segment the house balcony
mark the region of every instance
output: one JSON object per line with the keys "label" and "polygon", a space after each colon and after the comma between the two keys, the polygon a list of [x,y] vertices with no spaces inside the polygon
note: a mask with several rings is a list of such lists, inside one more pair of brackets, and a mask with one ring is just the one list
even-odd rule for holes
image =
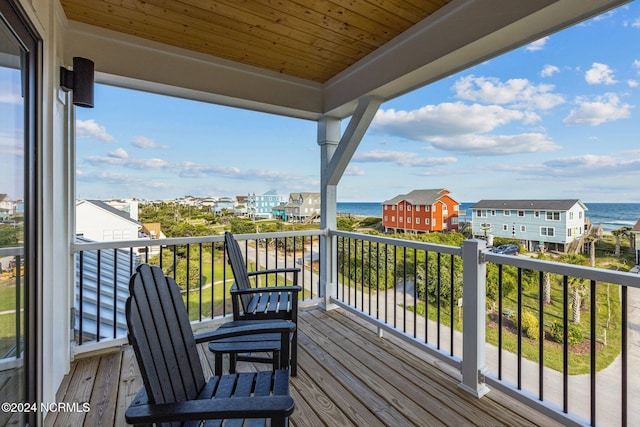
{"label": "house balcony", "polygon": [[[538,260],[533,257],[492,254],[481,241],[469,240],[456,247],[331,230],[237,235],[249,270],[297,266],[303,269],[299,282],[303,288],[300,327],[300,375],[291,382],[297,407],[293,425],[314,425],[313,419],[332,425],[383,425],[440,425],[550,425],[629,425],[629,409],[640,403],[640,387],[633,382],[637,368],[640,310],[634,309],[640,296],[640,275]],[[234,281],[226,263],[222,235],[192,238],[75,244],[76,268],[74,365],[58,391],[59,402],[88,402],[91,408],[75,425],[101,416],[117,425],[124,423],[122,414],[142,383],[125,336],[124,303],[128,295],[128,278],[141,261],[159,265],[183,287],[184,299],[195,330],[214,327],[230,318],[229,288]],[[292,278],[277,276],[269,278],[268,284],[284,284]],[[211,365],[214,359],[202,348],[202,360]],[[69,415],[51,413],[46,422],[58,424],[56,417]],[[572,322],[579,314],[581,323]]]}
{"label": "house balcony", "polygon": [[[291,393],[297,406],[290,420],[292,426],[410,426],[481,425],[490,426],[509,425],[514,426],[541,425],[550,426],[562,425],[495,390],[480,400],[459,389],[460,373],[392,336],[380,338],[376,327],[343,309],[325,311],[315,307],[301,309],[299,319],[299,359],[298,376],[291,378]],[[124,346],[96,355],[79,356],[59,390],[57,400],[61,402],[78,403],[87,402],[91,408],[90,412],[52,413],[45,419],[45,426],[68,425],[108,425],[125,426],[124,412],[139,390],[142,382],[131,347]],[[215,362],[211,353],[203,343],[198,349],[207,375],[214,371]],[[255,365],[239,363],[238,372],[258,369],[269,369],[269,365]]]}

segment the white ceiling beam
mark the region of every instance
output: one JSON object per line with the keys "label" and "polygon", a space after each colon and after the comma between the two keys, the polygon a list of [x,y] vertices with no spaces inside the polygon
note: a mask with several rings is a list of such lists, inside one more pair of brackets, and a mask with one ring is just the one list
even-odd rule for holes
{"label": "white ceiling beam", "polygon": [[329,162],[326,173],[322,174],[323,181],[322,184],[323,188],[328,185],[337,185],[343,175],[357,148],[368,128],[383,100],[376,97],[368,96],[360,99],[356,109]]}
{"label": "white ceiling beam", "polygon": [[453,0],[453,1],[327,82],[324,89],[324,114],[345,118],[355,110],[358,101],[362,96],[371,95],[388,100],[399,96],[485,61],[628,2],[630,0],[548,0],[526,1],[500,0]]}
{"label": "white ceiling beam", "polygon": [[156,93],[241,108],[313,120],[317,120],[322,114],[322,88],[321,84],[179,48],[70,20],[65,35],[65,64],[71,64],[73,56],[81,56],[94,60],[97,82]]}

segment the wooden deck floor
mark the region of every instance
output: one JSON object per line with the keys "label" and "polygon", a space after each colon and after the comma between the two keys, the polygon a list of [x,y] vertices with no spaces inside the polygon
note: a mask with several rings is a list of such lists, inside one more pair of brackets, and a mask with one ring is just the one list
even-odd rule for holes
{"label": "wooden deck floor", "polygon": [[[371,326],[340,310],[325,312],[316,308],[301,310],[299,324],[299,375],[291,380],[291,391],[297,407],[290,421],[293,426],[498,426],[557,425],[554,422],[523,405],[495,391],[480,399],[475,399],[458,388],[459,376],[448,367],[441,368],[421,352],[391,338],[379,338]],[[124,426],[124,412],[142,384],[131,348],[127,347],[120,351],[77,360],[58,391],[58,402],[89,402],[90,412],[61,412],[47,416],[45,426]],[[201,345],[200,354],[206,371],[213,371],[214,360],[207,348]],[[252,370],[252,365],[239,363],[239,370]]]}

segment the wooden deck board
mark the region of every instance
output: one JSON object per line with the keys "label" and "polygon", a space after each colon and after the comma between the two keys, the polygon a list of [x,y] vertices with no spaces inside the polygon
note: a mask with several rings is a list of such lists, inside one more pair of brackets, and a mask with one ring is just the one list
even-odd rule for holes
{"label": "wooden deck board", "polygon": [[[316,308],[301,310],[299,318],[299,375],[291,379],[291,392],[297,407],[290,422],[295,427],[320,426],[394,426],[537,425],[555,425],[549,419],[512,399],[494,391],[481,399],[473,398],[458,387],[460,380],[459,373],[450,367],[438,368],[440,362],[432,359],[418,349],[408,348],[406,343],[392,337],[379,338],[373,326],[341,310],[326,312]],[[142,380],[131,348],[127,346],[121,351],[76,360],[57,393],[59,402],[91,402],[91,411],[87,414],[49,414],[44,425],[104,425],[125,426],[124,412],[142,385]],[[213,372],[215,362],[205,343],[199,346],[199,356],[206,374]],[[249,371],[269,369],[268,365],[260,364],[256,365],[239,362],[238,371]]]}
{"label": "wooden deck board", "polygon": [[[453,423],[457,425],[495,425],[495,419],[484,411],[477,405],[480,401],[461,390],[454,382],[450,387],[443,387],[451,377],[447,374],[424,363],[423,359],[413,355],[407,355],[404,349],[393,344],[387,339],[381,339],[364,328],[354,328],[349,330],[342,329],[335,332],[342,336],[337,341],[346,343],[351,347],[371,352],[385,362],[385,366],[380,368],[388,371],[389,378],[396,380],[394,385],[399,389],[406,389],[412,399],[418,402],[424,402],[429,399],[432,400],[428,403],[430,412],[449,423]],[[526,419],[503,408],[496,408],[502,411],[502,424],[523,426],[531,425]],[[339,321],[344,321],[340,312],[327,314]],[[405,364],[411,366],[411,370],[402,369]],[[494,402],[481,401],[483,406]],[[460,401],[465,401],[467,405],[459,405]]]}
{"label": "wooden deck board", "polygon": [[110,426],[114,425],[118,396],[119,379],[121,370],[122,352],[118,351],[101,357],[89,403],[91,409],[86,415],[84,424],[96,426]]}

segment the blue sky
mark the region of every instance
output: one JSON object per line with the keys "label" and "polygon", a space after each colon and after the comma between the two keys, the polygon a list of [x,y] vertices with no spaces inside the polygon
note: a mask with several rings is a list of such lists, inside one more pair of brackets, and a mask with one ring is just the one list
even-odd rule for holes
{"label": "blue sky", "polygon": [[[640,27],[640,3],[635,2],[548,37],[406,95],[383,104],[338,186],[338,201],[381,201],[418,188],[447,188],[460,203],[499,198],[577,198],[587,202],[640,202]],[[187,195],[220,197],[263,193],[275,188],[281,194],[300,191],[319,191],[320,152],[316,142],[316,123],[98,85],[93,109],[77,108],[77,197],[82,198],[113,198],[170,199]]]}

